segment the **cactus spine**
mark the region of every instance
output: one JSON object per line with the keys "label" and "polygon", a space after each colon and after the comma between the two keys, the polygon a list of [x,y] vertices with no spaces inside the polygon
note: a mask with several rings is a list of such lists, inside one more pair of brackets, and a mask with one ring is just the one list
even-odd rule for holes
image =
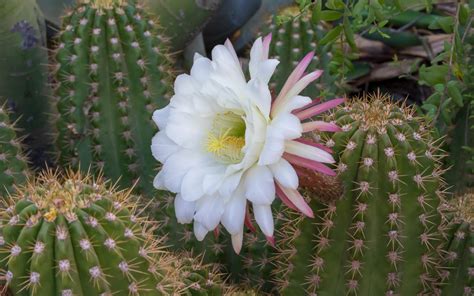
{"label": "cactus spine", "polygon": [[23,155],[20,141],[17,137],[17,130],[14,125],[10,121],[8,112],[4,106],[0,108],[0,196],[4,196],[8,193],[14,191],[14,185],[19,185],[25,182],[29,174],[28,170],[27,158]]}
{"label": "cactus spine", "polygon": [[96,170],[103,170],[105,176],[114,180],[120,179],[120,185],[130,186],[139,178],[137,188],[148,194],[153,191],[152,180],[156,170],[149,146],[156,129],[151,121],[152,112],[158,108],[164,107],[170,82],[169,57],[166,53],[166,42],[160,34],[156,22],[148,18],[140,6],[117,0],[84,0],[70,13],[63,19],[63,31],[60,35],[56,57],[57,63],[56,79],[58,83],[56,89],[57,105],[60,115],[57,121],[59,134],[57,142],[60,152],[60,162],[64,165],[79,166],[86,170],[91,166]]}
{"label": "cactus spine", "polygon": [[[6,102],[13,113],[13,118],[21,129],[20,136],[27,136],[26,141],[31,148],[40,153],[50,150],[51,146],[51,136],[52,132],[49,117],[52,111],[48,99],[50,92],[47,86],[48,82],[48,55],[46,47],[46,25],[42,14],[35,0],[26,0],[22,1],[0,1],[0,94],[2,105]],[[36,158],[44,157],[41,155]]]}
{"label": "cactus spine", "polygon": [[442,289],[442,295],[462,295],[466,296],[474,294],[474,190],[451,201],[448,206],[448,244],[444,249],[444,253],[446,271],[443,275],[446,280]]}
{"label": "cactus spine", "polygon": [[392,104],[387,97],[375,95],[348,104],[331,115],[329,119],[337,123],[343,131],[325,140],[325,144],[333,149],[339,160],[338,168],[344,192],[340,200],[318,202],[313,199],[311,205],[316,214],[315,220],[298,218],[292,219],[282,229],[282,237],[278,256],[277,281],[283,295],[296,295],[304,292],[315,295],[432,295],[435,278],[438,272],[439,257],[438,246],[440,240],[438,230],[441,221],[438,206],[443,195],[442,188],[443,182],[440,177],[439,153],[424,123],[413,116],[412,109]]}
{"label": "cactus spine", "polygon": [[304,14],[296,18],[294,17],[300,13],[298,7],[291,6],[285,9],[280,13],[279,17],[290,17],[292,20],[279,24],[277,16],[269,26],[274,41],[270,44],[270,56],[277,58],[280,62],[272,78],[272,89],[281,89],[286,80],[300,60],[309,52],[314,51],[315,55],[307,70],[309,72],[318,69],[326,70],[319,79],[317,83],[312,83],[301,93],[312,98],[320,97],[330,97],[343,88],[340,84],[335,75],[331,75],[329,70],[332,53],[328,51],[328,47],[320,45],[319,41],[324,35],[324,29],[319,25],[313,24],[310,19],[310,15]]}
{"label": "cactus spine", "polygon": [[191,286],[195,286],[193,295],[219,295],[220,284],[211,269],[201,269],[199,263],[190,259],[171,257],[160,249],[160,242],[153,237],[154,224],[136,216],[138,205],[132,201],[128,191],[117,191],[99,178],[94,180],[90,177],[83,177],[78,173],[68,173],[64,178],[47,171],[35,181],[24,186],[7,201],[7,205],[1,213],[1,240],[2,269],[8,286],[15,295],[168,295],[184,291]]}

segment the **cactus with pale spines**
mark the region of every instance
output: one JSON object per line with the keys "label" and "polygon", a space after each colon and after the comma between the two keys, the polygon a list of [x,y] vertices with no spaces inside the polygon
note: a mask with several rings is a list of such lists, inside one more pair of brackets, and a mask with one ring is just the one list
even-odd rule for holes
{"label": "cactus with pale spines", "polygon": [[113,186],[99,178],[72,172],[62,175],[48,171],[21,187],[5,201],[0,214],[1,223],[0,250],[2,275],[7,287],[16,295],[160,295],[220,295],[225,287],[215,267],[201,264],[199,258],[171,254],[165,251],[160,240],[155,238],[153,232],[156,225],[139,216],[143,209],[130,194],[130,190],[119,191]]}
{"label": "cactus with pale spines", "polygon": [[306,184],[307,198],[316,214],[315,219],[306,219],[291,213],[287,223],[281,227],[277,246],[279,250],[274,260],[278,264],[275,271],[276,283],[282,295],[391,295],[434,295],[438,288],[437,278],[442,266],[440,247],[445,229],[442,225],[440,205],[444,199],[444,182],[441,176],[443,172],[440,164],[443,153],[437,148],[441,143],[433,137],[426,123],[415,116],[412,108],[392,103],[389,97],[375,93],[353,101],[338,109],[326,118],[341,127],[342,131],[332,135],[320,134],[321,142],[332,149],[338,161],[338,181],[326,189],[332,192],[339,186],[343,193],[339,198],[319,198],[324,192],[312,191],[310,184]]}
{"label": "cactus with pale spines", "polygon": [[28,165],[28,161],[22,150],[21,139],[17,137],[17,133],[18,129],[16,128],[15,123],[11,122],[9,112],[5,106],[0,106],[0,196],[5,196],[9,193],[14,191],[14,186],[24,183],[29,175]]}
{"label": "cactus with pale spines", "polygon": [[444,260],[443,265],[444,269],[439,280],[444,282],[441,289],[443,296],[458,295],[464,296],[473,295],[474,291],[474,191],[471,191],[455,198],[448,203],[445,211],[447,232],[447,240],[443,250]]}
{"label": "cactus with pale spines", "polygon": [[106,177],[118,182],[125,188],[130,187],[137,181],[136,190],[154,196],[153,178],[157,171],[150,149],[151,140],[156,131],[156,127],[151,120],[153,110],[164,107],[168,102],[170,88],[172,84],[171,58],[167,50],[167,40],[161,33],[158,21],[148,17],[145,11],[135,1],[117,0],[82,0],[63,19],[62,28],[57,41],[55,79],[57,83],[55,91],[56,104],[59,115],[56,120],[58,130],[57,145],[59,149],[59,163],[64,166],[78,167],[87,170],[91,167],[94,172],[102,170]]}

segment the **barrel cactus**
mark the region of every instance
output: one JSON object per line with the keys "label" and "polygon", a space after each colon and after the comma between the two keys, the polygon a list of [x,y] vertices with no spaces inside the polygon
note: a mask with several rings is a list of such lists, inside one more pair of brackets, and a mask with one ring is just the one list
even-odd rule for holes
{"label": "barrel cactus", "polygon": [[146,221],[138,216],[139,205],[133,201],[129,191],[120,191],[101,180],[71,172],[64,177],[48,171],[21,188],[6,201],[6,205],[0,214],[2,225],[0,237],[3,275],[7,285],[15,295],[167,295],[189,291],[189,295],[220,295],[223,284],[214,268],[201,265],[199,261],[183,256],[177,257],[165,252],[159,241],[153,237],[154,223]]}
{"label": "barrel cactus", "polygon": [[8,111],[4,105],[0,109],[0,196],[4,196],[13,191],[15,185],[19,185],[25,182],[29,173],[28,172],[28,165],[27,160],[23,153],[20,141],[17,137],[17,130],[14,124],[10,120]]}
{"label": "barrel cactus", "polygon": [[56,122],[59,134],[57,140],[60,163],[65,166],[81,167],[86,170],[90,167],[95,171],[102,170],[107,177],[119,181],[120,185],[129,186],[139,179],[137,187],[141,192],[150,193],[153,189],[152,183],[156,168],[150,150],[151,139],[156,131],[151,121],[152,111],[166,105],[171,73],[169,67],[170,61],[165,38],[161,36],[157,21],[149,18],[140,6],[124,0],[82,0],[63,20],[63,30],[60,34],[56,56],[57,63],[55,76],[57,84],[55,93],[59,115]]}
{"label": "barrel cactus", "polygon": [[[315,220],[294,217],[282,227],[278,254],[275,259],[277,263],[276,281],[283,295],[300,295],[305,292],[311,295],[432,295],[439,270],[440,257],[439,246],[441,239],[440,229],[441,217],[438,208],[443,196],[443,183],[439,161],[441,154],[425,123],[414,116],[412,108],[391,103],[389,98],[378,94],[356,100],[337,110],[329,117],[343,130],[333,136],[317,135],[339,158],[338,170],[340,183],[332,182],[332,186],[342,186],[344,194],[338,198],[331,194],[327,195],[333,198],[319,199],[316,194],[308,195],[308,199],[312,197],[311,205],[316,215]],[[329,188],[330,192],[335,192],[335,188]],[[311,194],[310,186],[305,186]]]}
{"label": "barrel cactus", "polygon": [[[330,63],[332,55],[330,48],[319,43],[325,33],[324,27],[312,23],[310,14],[306,13],[300,15],[299,7],[291,6],[282,11],[278,16],[274,17],[269,26],[274,41],[270,44],[270,56],[277,58],[280,62],[272,78],[272,88],[279,90],[282,89],[284,83],[295,67],[305,54],[314,50],[315,54],[307,70],[309,72],[317,69],[321,69],[325,71],[318,81],[308,86],[302,93],[307,96],[314,98],[321,96],[327,98],[332,97],[343,89],[340,79],[336,75],[332,75],[330,69]],[[282,18],[290,18],[290,20],[282,23],[278,20]]]}
{"label": "barrel cactus", "polygon": [[474,190],[460,197],[453,199],[448,205],[447,211],[448,233],[448,242],[444,250],[444,257],[445,261],[443,265],[447,268],[443,274],[445,282],[442,288],[442,295],[463,295],[465,296],[474,294]]}

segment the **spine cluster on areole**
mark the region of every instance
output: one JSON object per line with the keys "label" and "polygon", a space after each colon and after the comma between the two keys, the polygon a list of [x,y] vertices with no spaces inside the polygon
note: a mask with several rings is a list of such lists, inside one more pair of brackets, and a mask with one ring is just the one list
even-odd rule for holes
{"label": "spine cluster on areole", "polygon": [[440,226],[441,218],[438,207],[444,195],[439,145],[431,136],[424,123],[413,116],[412,110],[407,107],[400,107],[389,102],[388,98],[375,95],[360,101],[355,101],[338,110],[328,118],[340,126],[343,131],[331,137],[321,135],[324,142],[339,158],[338,170],[344,193],[340,200],[330,201],[316,198],[312,202],[312,207],[317,214],[314,221],[297,219],[283,229],[283,246],[275,260],[280,264],[276,273],[282,295],[303,292],[313,295],[329,295],[335,293],[354,295],[414,295],[434,293],[440,266],[440,240],[444,229]]}
{"label": "spine cluster on areole", "polygon": [[138,188],[147,193],[152,191],[152,179],[156,169],[149,147],[156,128],[151,121],[152,111],[167,104],[172,74],[169,68],[172,60],[167,52],[166,38],[161,35],[157,21],[148,18],[139,5],[113,2],[110,7],[97,9],[91,4],[80,4],[63,19],[63,30],[59,36],[56,57],[57,62],[55,75],[57,82],[55,94],[59,116],[56,121],[59,133],[57,142],[60,152],[59,158],[62,164],[82,167],[86,169],[90,166],[96,170],[103,170],[106,176],[115,180],[120,179],[121,184],[130,186],[139,179]]}

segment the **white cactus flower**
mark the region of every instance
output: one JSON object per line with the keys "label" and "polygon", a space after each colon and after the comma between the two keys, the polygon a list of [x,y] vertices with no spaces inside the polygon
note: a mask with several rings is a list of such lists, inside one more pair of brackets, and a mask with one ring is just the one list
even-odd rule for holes
{"label": "white cactus flower", "polygon": [[334,131],[339,130],[334,124],[317,121],[301,122],[344,101],[339,99],[320,104],[315,103],[308,97],[298,95],[302,90],[322,74],[320,70],[303,75],[313,56],[309,53],[295,69],[274,101],[267,85],[280,61],[268,58],[271,35],[256,40],[251,49],[249,66],[250,80],[247,81],[235,51],[230,42],[215,47],[212,51],[212,60],[196,54],[190,74],[178,75],[174,85],[175,93],[167,107],[154,112],[153,119],[160,130],[153,138],[151,147],[154,157],[164,165],[154,180],[154,187],[176,193],[175,210],[179,223],[194,223],[194,233],[198,240],[203,240],[207,233],[213,230],[221,223],[231,235],[234,251],[240,253],[245,224],[250,223],[249,211],[246,204],[251,203],[256,222],[268,239],[272,241],[274,226],[271,206],[277,194],[287,205],[310,217],[314,214],[298,191],[298,177],[293,164],[330,174],[335,172],[321,163],[334,163],[328,147],[301,139],[302,133],[315,130]]}

